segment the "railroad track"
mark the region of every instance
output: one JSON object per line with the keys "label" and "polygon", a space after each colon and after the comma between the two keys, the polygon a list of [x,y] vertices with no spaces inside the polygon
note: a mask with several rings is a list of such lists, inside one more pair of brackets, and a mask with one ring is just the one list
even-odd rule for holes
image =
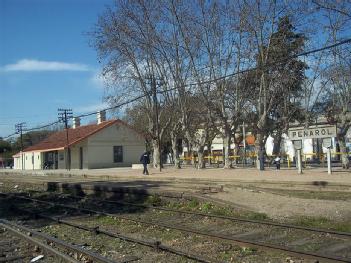
{"label": "railroad track", "polygon": [[[59,207],[72,210],[79,210],[86,213],[104,215],[145,225],[154,225],[165,228],[203,236],[213,239],[231,241],[246,246],[252,246],[261,249],[276,250],[285,252],[290,255],[324,261],[347,262],[351,262],[350,248],[351,246],[351,233],[325,230],[288,225],[278,224],[271,222],[265,222],[254,220],[248,220],[237,218],[204,214],[159,207],[148,206],[124,202],[114,201],[99,201],[112,204],[116,204],[132,206],[137,206],[149,209],[156,209],[174,213],[190,215],[194,224],[195,217],[210,217],[216,220],[234,221],[242,225],[234,227],[233,232],[229,229],[227,224],[224,224],[225,228],[216,228],[209,232],[209,226],[199,227],[190,227],[188,222],[190,218],[177,218],[177,220],[170,220],[170,217],[165,220],[169,222],[181,220],[182,224],[172,224],[161,222],[157,222],[149,218],[138,215],[138,218],[108,212],[107,209],[99,210],[40,200],[28,197],[18,196],[16,198],[42,204]],[[318,249],[311,250],[295,249],[302,246],[308,247],[311,242],[317,241],[322,243],[318,244]],[[291,231],[298,231],[298,238],[294,240],[288,238],[297,234]],[[246,231],[237,232],[241,228],[250,229]],[[254,225],[257,227],[249,227],[241,224],[247,224]],[[311,233],[319,235],[311,239]],[[69,223],[61,219],[60,223]],[[269,228],[262,230],[262,225]],[[94,199],[92,201],[96,202],[98,200]],[[285,239],[289,239],[288,244]]]}
{"label": "railroad track", "polygon": [[[0,263],[7,262],[17,262],[24,261],[29,262],[33,258],[38,255],[42,253],[38,248],[15,235],[14,235],[1,226],[0,227]],[[45,259],[48,259],[47,255]]]}
{"label": "railroad track", "polygon": [[[184,251],[167,246],[163,244],[157,240],[149,240],[134,238],[130,236],[103,230],[98,227],[91,227],[85,226],[81,224],[76,224],[71,222],[67,220],[62,219],[59,217],[48,216],[43,214],[37,213],[32,210],[23,209],[16,207],[11,207],[12,210],[16,209],[17,210],[32,215],[36,218],[43,218],[81,230],[83,230],[95,234],[102,234],[106,236],[123,240],[128,242],[137,244],[149,247],[157,251],[163,251],[187,258],[199,262],[207,263],[214,262],[220,262],[213,259],[207,258]],[[139,258],[133,257],[129,258],[123,261],[105,261],[108,262],[129,262],[137,260]],[[40,203],[49,204],[49,203],[44,201],[40,201],[36,199],[31,199],[31,201]],[[25,200],[29,200],[30,198],[28,198],[17,196],[16,198]],[[40,233],[36,232],[37,235],[43,235],[48,239],[47,235]],[[0,195],[13,196],[2,193]],[[95,260],[92,262],[102,262],[99,260]],[[60,204],[52,203],[55,206]],[[0,226],[2,221],[0,220]],[[29,231],[28,227],[27,229],[28,233]],[[7,220],[6,222],[10,224]],[[16,227],[21,227],[20,225]]]}
{"label": "railroad track", "polygon": [[[16,224],[4,219],[0,219],[0,227],[9,232],[13,236],[18,237],[10,242],[8,236],[7,240],[3,241],[12,246],[10,250],[16,250],[18,242],[24,241],[42,250],[47,254],[51,256],[45,259],[45,262],[68,262],[70,263],[87,262],[116,263],[129,262],[132,260],[126,261],[117,261],[111,260],[100,255],[83,249],[77,246],[68,243],[62,240],[56,238],[34,230],[27,227]],[[11,256],[3,255],[2,260],[0,257],[0,262],[7,262],[20,260],[19,262],[29,261],[27,257],[31,256],[27,253],[23,255]],[[70,256],[67,252],[73,252],[77,254],[77,259]],[[56,247],[64,248],[65,252],[59,251]],[[43,242],[42,240],[49,242],[51,246]]]}

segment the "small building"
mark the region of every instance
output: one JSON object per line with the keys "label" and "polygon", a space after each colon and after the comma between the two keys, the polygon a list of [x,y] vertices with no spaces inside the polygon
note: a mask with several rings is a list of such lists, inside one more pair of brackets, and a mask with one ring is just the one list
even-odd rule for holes
{"label": "small building", "polygon": [[[117,119],[113,120],[103,121],[104,118],[98,118],[98,123],[82,126],[80,126],[80,120],[74,117],[73,127],[53,134],[44,140],[37,144],[27,148],[13,156],[14,160],[14,169],[32,170],[45,169],[65,169],[69,167],[71,169],[89,169],[119,167],[126,167],[130,166],[134,163],[139,163],[140,156],[145,149],[145,140],[144,136],[136,131],[123,121]],[[68,144],[67,141],[67,133],[68,135]]]}

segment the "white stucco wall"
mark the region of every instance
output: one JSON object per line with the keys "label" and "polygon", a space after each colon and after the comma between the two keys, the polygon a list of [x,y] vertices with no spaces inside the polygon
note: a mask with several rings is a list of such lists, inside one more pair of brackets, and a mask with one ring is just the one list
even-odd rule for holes
{"label": "white stucco wall", "polygon": [[87,140],[84,141],[71,147],[71,169],[80,169],[80,150],[81,146],[83,150],[83,169],[87,169],[88,167],[88,161],[89,157],[88,152],[88,145]]}
{"label": "white stucco wall", "polygon": [[22,167],[21,163],[21,159],[19,156],[13,158],[14,160],[14,165],[13,169],[21,169],[21,165]]}
{"label": "white stucco wall", "polygon": [[23,164],[24,170],[35,170],[42,169],[42,156],[41,152],[25,152],[19,156],[14,158],[14,169],[22,169],[22,155],[23,157]]}
{"label": "white stucco wall", "polygon": [[[106,128],[92,136],[88,138],[88,168],[92,169],[92,168],[115,167],[131,166],[134,163],[139,163],[140,156],[145,150],[145,139],[137,133],[131,129],[123,125],[116,124]],[[123,146],[123,162],[119,163],[114,163],[113,154],[113,146]]]}

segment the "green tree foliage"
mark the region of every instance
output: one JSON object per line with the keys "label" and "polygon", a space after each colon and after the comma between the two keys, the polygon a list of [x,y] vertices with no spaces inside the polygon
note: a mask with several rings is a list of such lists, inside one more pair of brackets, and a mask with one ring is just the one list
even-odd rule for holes
{"label": "green tree foliage", "polygon": [[6,152],[10,152],[12,149],[11,144],[7,141],[0,139],[0,154],[2,154]]}

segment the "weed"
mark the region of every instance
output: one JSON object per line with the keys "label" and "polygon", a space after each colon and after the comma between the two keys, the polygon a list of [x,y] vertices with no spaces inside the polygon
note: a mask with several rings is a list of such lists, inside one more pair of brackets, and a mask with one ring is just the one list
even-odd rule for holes
{"label": "weed", "polygon": [[294,224],[303,226],[321,228],[332,229],[337,231],[350,232],[351,232],[351,223],[349,222],[335,222],[326,218],[322,217],[299,217],[293,222]]}
{"label": "weed", "polygon": [[216,215],[227,216],[231,216],[233,213],[231,208],[229,207],[220,207],[216,206],[215,208],[214,206],[212,213]]}
{"label": "weed", "polygon": [[250,212],[250,213],[246,215],[247,218],[253,220],[268,220],[269,218],[267,214],[263,213],[254,212]]}
{"label": "weed", "polygon": [[147,204],[155,206],[161,206],[162,202],[162,199],[157,195],[151,195],[150,197],[149,195],[145,202]]}
{"label": "weed", "polygon": [[257,250],[258,249],[247,247],[242,247],[240,252],[241,254],[241,255],[245,256],[255,254]]}
{"label": "weed", "polygon": [[197,200],[193,198],[194,199],[190,199],[192,200],[188,203],[188,207],[191,208],[195,208],[199,206],[199,204],[198,200]]}
{"label": "weed", "polygon": [[200,210],[204,212],[210,212],[214,207],[214,205],[212,203],[208,202],[204,203],[203,203],[199,209]]}
{"label": "weed", "polygon": [[114,219],[113,217],[109,216],[100,216],[96,218],[95,217],[95,222],[98,222],[99,224],[110,225],[118,225],[120,224],[119,221]]}

